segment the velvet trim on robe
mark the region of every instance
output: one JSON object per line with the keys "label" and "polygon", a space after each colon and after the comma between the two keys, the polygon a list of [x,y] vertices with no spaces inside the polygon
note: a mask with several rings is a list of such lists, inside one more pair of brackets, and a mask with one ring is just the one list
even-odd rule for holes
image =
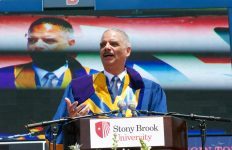
{"label": "velvet trim on robe", "polygon": [[[15,66],[11,66],[3,68],[0,68],[0,89],[8,88],[12,89],[17,88],[28,88],[33,89],[38,88],[38,85],[36,85],[36,78],[34,70],[32,68],[32,63],[27,63],[29,64],[24,64]],[[77,68],[68,68],[66,72],[64,73],[62,82],[59,88],[66,88],[73,78],[79,77],[82,76],[89,74],[93,74],[97,72],[97,71],[91,69],[86,67],[81,67]]]}
{"label": "velvet trim on robe", "polygon": [[[114,99],[112,99],[111,92],[108,87],[109,86],[106,78],[104,74],[102,73],[95,74],[92,76],[84,76],[80,78],[76,79],[74,79],[71,83],[71,85],[73,92],[74,99],[80,103],[85,103],[89,105],[91,112],[96,113],[108,112],[113,110],[117,110],[118,108],[118,102],[121,101],[125,101],[126,104],[133,104],[137,105],[139,100],[139,95],[141,99],[142,98],[141,89],[144,89],[144,85],[142,79],[142,78],[137,72],[130,68],[127,69],[128,74],[124,78],[119,91],[119,95]],[[128,109],[127,113],[126,113],[128,117],[131,116],[131,113],[129,109]]]}

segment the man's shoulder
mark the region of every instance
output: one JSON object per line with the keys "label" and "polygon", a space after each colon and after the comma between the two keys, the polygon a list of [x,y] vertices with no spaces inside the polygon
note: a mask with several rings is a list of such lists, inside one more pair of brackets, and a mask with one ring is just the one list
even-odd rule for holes
{"label": "man's shoulder", "polygon": [[161,88],[160,84],[156,82],[146,78],[142,77],[143,83],[144,81],[145,88],[152,88],[156,87],[157,88]]}
{"label": "man's shoulder", "polygon": [[[30,77],[34,77],[33,75],[33,71],[31,63],[26,63],[28,64],[23,64],[7,66],[0,68],[0,88],[12,88],[27,87],[23,85],[28,85],[28,83],[31,83],[32,80],[24,80],[24,73],[31,76],[27,76],[26,78],[28,79]],[[20,76],[22,78],[17,78]],[[31,84],[29,84],[30,85],[31,87]],[[32,87],[34,87],[33,85]],[[22,85],[24,86],[21,86]]]}
{"label": "man's shoulder", "polygon": [[79,85],[83,85],[91,83],[88,81],[93,81],[91,80],[93,75],[85,74],[87,75],[85,75],[72,79],[71,84],[73,86],[77,85],[78,84]]}
{"label": "man's shoulder", "polygon": [[93,84],[93,80],[94,76],[96,77],[97,76],[102,72],[97,72],[93,74],[87,74],[76,78],[72,79],[71,84],[71,86],[77,86],[75,85],[82,86],[90,84]]}
{"label": "man's shoulder", "polygon": [[19,64],[14,65],[6,66],[0,68],[1,71],[5,70],[9,70],[17,68],[23,68],[21,69],[26,68],[32,68],[32,64],[30,61],[29,63]]}
{"label": "man's shoulder", "polygon": [[69,57],[68,60],[69,64],[68,62],[69,66],[68,66],[74,77],[75,78],[77,78],[81,76],[89,75],[97,73],[98,71],[88,67],[84,66],[82,66],[80,62],[77,60],[71,57]]}
{"label": "man's shoulder", "polygon": [[70,86],[71,86],[74,98],[78,100],[78,101],[82,103],[84,101],[91,96],[94,92],[93,82],[94,78],[93,76],[99,75],[97,74],[99,73],[92,75],[86,75],[76,78],[71,81]]}

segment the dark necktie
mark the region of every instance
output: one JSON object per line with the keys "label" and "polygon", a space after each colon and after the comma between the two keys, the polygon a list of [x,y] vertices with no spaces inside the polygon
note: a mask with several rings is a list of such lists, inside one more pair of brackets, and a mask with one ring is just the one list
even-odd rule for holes
{"label": "dark necktie", "polygon": [[49,87],[47,88],[51,87],[55,87],[54,83],[53,82],[53,81],[56,77],[54,73],[47,73],[44,78],[46,79],[45,83],[44,83],[43,87]]}
{"label": "dark necktie", "polygon": [[117,84],[120,80],[117,76],[114,76],[111,81],[112,82],[111,89],[113,95],[113,99],[115,99],[115,98],[118,94],[119,90]]}

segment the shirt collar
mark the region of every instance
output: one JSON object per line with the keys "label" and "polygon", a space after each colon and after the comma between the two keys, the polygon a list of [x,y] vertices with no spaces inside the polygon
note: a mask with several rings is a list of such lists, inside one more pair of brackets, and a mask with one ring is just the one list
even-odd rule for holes
{"label": "shirt collar", "polygon": [[[110,82],[115,75],[114,75],[110,73],[105,70],[104,69],[104,73],[108,80]],[[121,82],[127,73],[127,70],[126,69],[118,75],[117,75],[119,78]]]}
{"label": "shirt collar", "polygon": [[[34,64],[33,63],[33,68],[35,71],[35,72],[40,80],[48,73],[48,71],[41,68],[40,68]],[[56,70],[55,70],[51,73],[54,73],[58,79],[59,78],[60,78],[64,72],[68,69],[68,63],[66,63],[66,64],[62,66]]]}

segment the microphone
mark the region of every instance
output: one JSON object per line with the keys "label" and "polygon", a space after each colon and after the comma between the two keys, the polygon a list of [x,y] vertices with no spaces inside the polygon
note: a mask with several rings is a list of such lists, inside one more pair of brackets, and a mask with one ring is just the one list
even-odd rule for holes
{"label": "microphone", "polygon": [[[91,117],[100,116],[107,116],[115,114],[120,113],[120,110],[112,110],[112,111],[100,113],[93,113],[92,115],[88,115]],[[75,119],[77,119],[75,118],[79,119],[79,117],[74,118],[76,117],[72,118]]]}
{"label": "microphone", "polygon": [[138,115],[136,109],[136,105],[134,103],[130,103],[128,106],[128,107],[131,111],[132,115],[132,117],[137,117]]}
{"label": "microphone", "polygon": [[42,127],[54,124],[60,124],[66,122],[74,121],[78,119],[89,118],[99,116],[105,116],[119,113],[121,111],[117,110],[114,110],[112,111],[100,113],[95,113],[88,115],[83,116],[71,117],[62,118],[57,120],[54,120],[39,122],[25,125],[26,128],[28,129],[37,127],[41,127],[42,125]]}
{"label": "microphone", "polygon": [[117,105],[118,106],[121,113],[122,117],[126,117],[127,105],[124,101],[119,101]]}

